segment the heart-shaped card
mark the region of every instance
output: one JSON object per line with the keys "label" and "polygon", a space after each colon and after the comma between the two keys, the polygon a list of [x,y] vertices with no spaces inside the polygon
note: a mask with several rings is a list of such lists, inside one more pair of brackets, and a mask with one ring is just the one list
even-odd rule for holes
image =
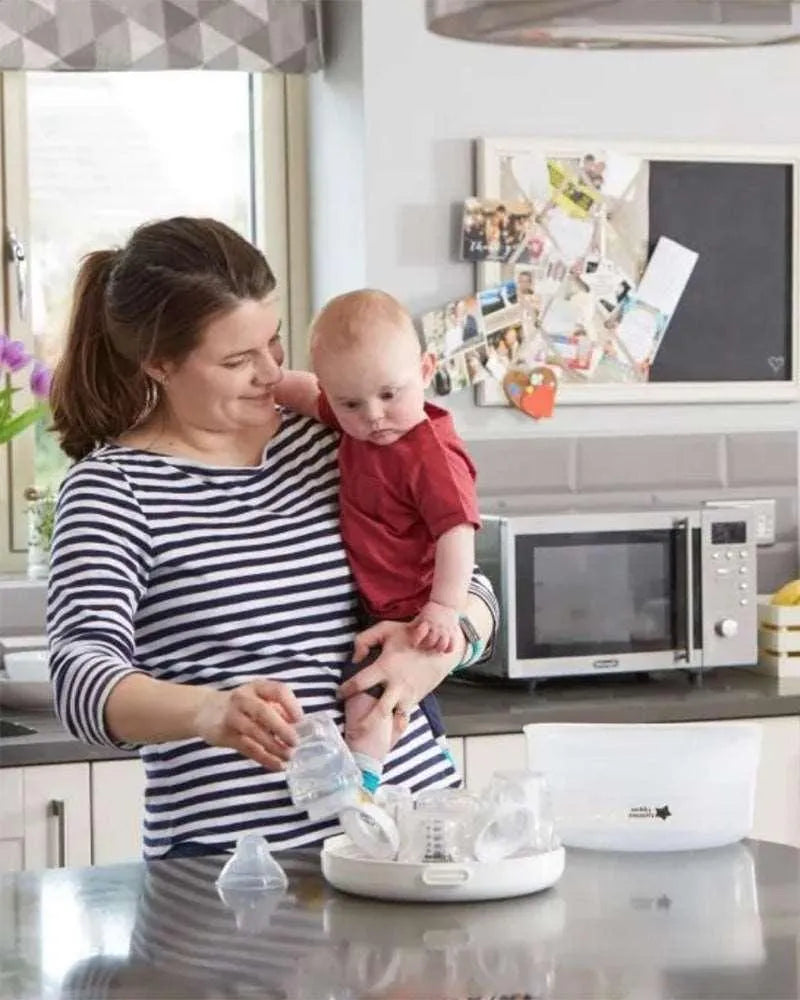
{"label": "heart-shaped card", "polygon": [[536,419],[551,416],[554,408],[557,380],[551,368],[544,366],[537,366],[530,369],[516,367],[509,370],[503,378],[503,389],[510,403],[526,414]]}

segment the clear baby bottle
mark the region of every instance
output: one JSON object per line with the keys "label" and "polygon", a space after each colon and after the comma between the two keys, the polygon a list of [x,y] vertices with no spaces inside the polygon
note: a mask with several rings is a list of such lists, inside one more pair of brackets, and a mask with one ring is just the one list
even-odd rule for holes
{"label": "clear baby bottle", "polygon": [[357,803],[361,796],[361,774],[331,715],[325,711],[306,715],[295,725],[298,742],[286,767],[286,776],[290,794],[295,805],[305,810],[313,821],[335,815],[347,806]]}
{"label": "clear baby bottle", "polygon": [[368,856],[386,859],[396,856],[398,841],[397,828],[393,818],[384,810],[375,805],[362,789],[362,776],[331,715],[325,711],[304,716],[295,726],[298,742],[286,767],[287,782],[293,803],[306,811],[312,821],[336,815],[351,840]]}

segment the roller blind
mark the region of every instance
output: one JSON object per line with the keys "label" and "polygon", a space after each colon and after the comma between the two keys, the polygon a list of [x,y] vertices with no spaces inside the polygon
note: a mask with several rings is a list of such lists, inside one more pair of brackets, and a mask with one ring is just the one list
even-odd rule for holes
{"label": "roller blind", "polygon": [[274,70],[289,73],[309,73],[322,66],[319,0],[0,0],[0,70],[120,70],[223,69],[256,72]]}

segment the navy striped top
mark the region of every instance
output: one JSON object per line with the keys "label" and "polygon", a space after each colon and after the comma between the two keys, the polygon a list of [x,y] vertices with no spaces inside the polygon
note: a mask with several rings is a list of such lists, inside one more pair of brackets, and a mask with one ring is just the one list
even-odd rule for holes
{"label": "navy striped top", "polygon": [[[103,706],[116,681],[136,670],[165,681],[230,688],[261,676],[289,683],[306,711],[334,710],[341,724],[344,715],[334,695],[356,631],[356,593],[338,529],[338,433],[312,420],[283,410],[281,424],[257,467],[218,467],[116,445],[105,445],[72,467],[60,490],[51,558],[47,613],[51,668],[58,716],[73,735],[86,742],[124,747],[106,729]],[[160,857],[181,841],[192,841],[231,850],[241,832],[260,831],[275,850],[313,844],[338,831],[335,819],[313,822],[290,802],[284,775],[270,772],[235,751],[191,739],[139,746],[146,771],[144,856]],[[424,715],[418,709],[385,763],[384,780],[416,789],[457,783],[454,767],[433,738]],[[484,597],[496,616],[496,602],[486,579],[476,574],[470,589]]]}

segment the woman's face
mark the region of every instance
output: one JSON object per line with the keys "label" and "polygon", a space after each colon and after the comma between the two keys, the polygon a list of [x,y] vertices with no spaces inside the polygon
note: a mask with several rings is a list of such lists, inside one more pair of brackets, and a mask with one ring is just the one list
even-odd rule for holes
{"label": "woman's face", "polygon": [[180,363],[165,363],[161,369],[166,377],[165,392],[166,400],[176,419],[182,424],[213,432],[230,432],[265,425],[275,409],[274,388],[281,379],[284,354],[280,339],[280,322],[276,298],[270,297],[259,301],[247,300],[208,325],[198,346]]}

